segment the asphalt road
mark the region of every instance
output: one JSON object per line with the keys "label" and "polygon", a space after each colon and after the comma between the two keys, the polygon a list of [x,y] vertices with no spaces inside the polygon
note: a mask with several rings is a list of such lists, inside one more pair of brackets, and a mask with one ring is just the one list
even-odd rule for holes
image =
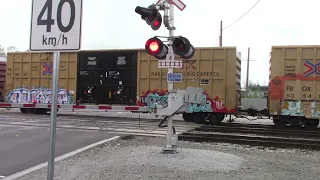
{"label": "asphalt road", "polygon": [[[20,113],[11,113],[7,111],[0,111],[0,176],[8,176],[44,162],[48,161],[49,153],[50,115],[33,115],[29,114],[25,115]],[[105,139],[111,138],[120,134],[120,136],[129,134],[151,136],[165,136],[166,132],[166,128],[154,130],[155,127],[159,124],[160,120],[144,119],[116,118],[114,117],[95,117],[80,115],[81,116],[74,115],[60,116],[57,119],[56,144],[56,149],[55,153],[56,157]],[[177,132],[180,133],[194,128],[200,126],[193,123],[187,123],[183,121],[173,123]]]}
{"label": "asphalt road", "polygon": [[[0,176],[7,176],[44,162],[48,161],[49,153],[49,135],[50,131],[49,128],[41,127],[23,127],[0,125],[0,168]],[[57,129],[56,140],[56,149],[55,153],[56,157],[83,147],[99,141],[113,137],[114,135],[107,132],[94,132],[84,131],[65,129]]]}

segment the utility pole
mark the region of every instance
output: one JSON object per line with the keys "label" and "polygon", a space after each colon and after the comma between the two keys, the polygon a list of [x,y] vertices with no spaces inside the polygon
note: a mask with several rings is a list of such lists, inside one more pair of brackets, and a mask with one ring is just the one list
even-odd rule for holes
{"label": "utility pole", "polygon": [[246,96],[245,97],[249,96],[248,95],[248,91],[249,77],[249,68],[250,54],[250,46],[248,49],[247,64],[247,68],[246,83]]}
{"label": "utility pole", "polygon": [[222,47],[222,34],[223,28],[222,21],[220,21],[220,31],[219,42],[219,46]]}
{"label": "utility pole", "polygon": [[248,53],[247,60],[241,60],[243,61],[247,61],[247,67],[246,82],[246,86],[245,97],[248,97],[249,87],[248,88],[249,84],[249,65],[250,61],[258,61],[256,60],[250,60],[250,47],[248,47]]}

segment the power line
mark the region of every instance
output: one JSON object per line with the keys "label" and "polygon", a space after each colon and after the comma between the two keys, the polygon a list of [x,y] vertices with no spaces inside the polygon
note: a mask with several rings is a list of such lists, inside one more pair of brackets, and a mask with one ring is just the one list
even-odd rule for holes
{"label": "power line", "polygon": [[224,30],[230,27],[236,23],[240,20],[252,10],[261,0],[258,0],[250,9],[237,20],[233,23],[225,28],[221,29]]}

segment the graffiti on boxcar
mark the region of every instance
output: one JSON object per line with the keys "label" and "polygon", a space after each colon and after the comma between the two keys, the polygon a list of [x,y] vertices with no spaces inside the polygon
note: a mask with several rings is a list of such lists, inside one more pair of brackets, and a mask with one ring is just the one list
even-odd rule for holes
{"label": "graffiti on boxcar", "polygon": [[212,105],[210,100],[208,100],[206,94],[203,94],[202,98],[203,102],[207,102],[203,105],[197,104],[188,104],[186,110],[186,112],[191,112],[189,113],[196,112],[213,112],[212,108],[211,104]]}
{"label": "graffiti on boxcar", "polygon": [[[282,101],[281,114],[281,115],[296,116],[304,116],[309,115],[313,117],[320,117],[320,111],[318,111],[319,107],[316,106],[320,104],[315,101],[309,103],[311,104],[306,103],[303,105],[301,101],[284,101],[283,103]],[[309,104],[310,108],[303,108],[305,107],[303,106],[308,107]]]}
{"label": "graffiti on boxcar", "polygon": [[[161,108],[165,108],[168,107],[168,97],[167,92],[169,91],[163,91],[165,90],[160,91],[156,89],[156,90],[151,91],[149,90],[143,93],[143,95],[137,97],[137,105],[142,106],[146,106],[151,109]],[[205,91],[202,96],[203,102],[207,102],[203,105],[199,104],[188,104],[187,107],[186,111],[191,113],[194,112],[228,112],[227,108],[226,108],[224,103],[221,101],[219,97],[215,97],[215,99],[214,100],[210,98],[208,94]],[[230,110],[230,112],[232,111],[234,110]]]}
{"label": "graffiti on boxcar", "polygon": [[[37,88],[29,90],[30,89],[22,88],[17,88],[8,93],[8,95],[6,99],[7,102],[14,103],[31,103],[35,102],[39,103],[43,103],[48,104],[46,103],[51,103],[52,94],[52,90],[51,89],[43,88]],[[73,99],[70,92],[69,92],[65,89],[59,89],[58,92],[58,103],[61,104],[71,104],[73,103]]]}
{"label": "graffiti on boxcar", "polygon": [[[278,112],[280,115],[301,116],[305,116],[320,117],[320,103],[316,99],[320,99],[320,95],[317,91],[316,98],[312,93],[313,91],[311,86],[300,86],[297,92],[301,92],[301,96],[298,97],[295,93],[295,87],[290,85],[285,85],[286,80],[298,80],[305,81],[303,80],[309,81],[313,80],[320,81],[320,76],[309,77],[305,77],[305,73],[304,75],[297,73],[296,77],[292,78],[287,76],[278,76],[273,78],[270,82],[270,113],[276,115]],[[304,104],[299,100],[305,100]],[[309,106],[311,108],[305,108]]]}
{"label": "graffiti on boxcar", "polygon": [[163,91],[159,91],[156,89],[152,91],[149,90],[143,93],[143,95],[139,96],[137,100],[137,104],[141,106],[146,106],[152,109],[159,107],[159,106],[162,107],[166,108],[168,105],[168,100],[167,91],[161,90]]}
{"label": "graffiti on boxcar", "polygon": [[284,102],[283,103],[283,104],[281,112],[282,115],[301,116],[304,114],[302,110],[301,109],[301,101],[286,101]]}

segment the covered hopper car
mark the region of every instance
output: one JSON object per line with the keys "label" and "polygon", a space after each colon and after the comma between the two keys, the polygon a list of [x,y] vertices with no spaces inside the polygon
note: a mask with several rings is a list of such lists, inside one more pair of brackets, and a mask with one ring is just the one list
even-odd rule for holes
{"label": "covered hopper car", "polygon": [[[120,105],[146,107],[156,109],[157,105],[167,106],[167,68],[159,68],[157,59],[147,54],[144,49],[127,49],[125,50],[84,50],[76,52],[61,52],[60,59],[58,104],[58,108],[67,107],[67,105],[74,105],[71,107],[84,107],[89,104],[98,105],[93,108],[102,109],[111,109],[103,105],[110,105],[115,106]],[[214,122],[218,123],[223,120],[225,114],[236,114],[240,101],[240,85],[241,65],[240,56],[235,47],[216,47],[212,48],[197,48],[194,57],[184,61],[182,68],[175,68],[174,71],[183,73],[183,82],[174,83],[174,88],[179,89],[185,89],[188,87],[200,87],[204,89],[203,98],[207,103],[200,106],[192,105],[188,106],[188,112],[183,115],[185,121],[194,121],[197,123],[204,123],[206,118]],[[8,53],[7,61],[6,92],[6,102],[12,104],[19,104],[23,113],[28,113],[32,112],[41,113],[50,109],[41,110],[34,105],[31,109],[21,104],[28,103],[50,104],[51,100],[52,72],[52,53],[46,52],[39,53],[27,52],[20,53],[16,52],[12,53]],[[125,108],[132,111],[134,108]],[[175,59],[180,60],[179,55]],[[137,109],[134,111],[141,111]]]}

